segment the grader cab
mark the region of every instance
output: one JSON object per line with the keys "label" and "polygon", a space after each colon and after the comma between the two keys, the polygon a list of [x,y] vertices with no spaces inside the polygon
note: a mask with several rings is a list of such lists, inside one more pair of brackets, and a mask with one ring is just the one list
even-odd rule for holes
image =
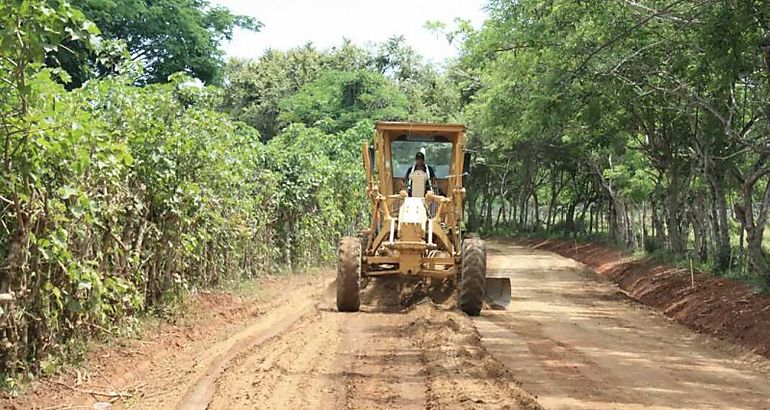
{"label": "grader cab", "polygon": [[371,200],[372,218],[369,228],[359,237],[346,237],[341,240],[337,280],[337,306],[339,311],[358,311],[360,306],[360,287],[362,278],[411,277],[438,280],[448,280],[459,286],[458,307],[470,316],[479,315],[486,300],[493,307],[505,307],[511,302],[510,282],[508,278],[491,278],[486,276],[486,247],[479,237],[462,238],[460,226],[463,216],[463,204],[466,192],[463,185],[469,170],[469,154],[465,153],[465,127],[461,125],[389,122],[377,122],[375,129],[374,148],[364,144],[363,151],[368,196]]}

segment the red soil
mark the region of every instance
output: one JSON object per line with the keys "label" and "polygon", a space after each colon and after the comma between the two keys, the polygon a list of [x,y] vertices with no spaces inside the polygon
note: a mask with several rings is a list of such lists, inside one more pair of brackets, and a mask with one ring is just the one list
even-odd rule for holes
{"label": "red soil", "polygon": [[539,249],[550,251],[581,262],[614,282],[630,297],[661,312],[667,316],[692,329],[742,346],[760,355],[770,358],[770,295],[760,294],[744,284],[731,280],[717,277],[701,272],[694,272],[694,288],[690,270],[663,265],[650,259],[633,260],[628,254],[600,245],[561,240],[527,240],[526,245]]}

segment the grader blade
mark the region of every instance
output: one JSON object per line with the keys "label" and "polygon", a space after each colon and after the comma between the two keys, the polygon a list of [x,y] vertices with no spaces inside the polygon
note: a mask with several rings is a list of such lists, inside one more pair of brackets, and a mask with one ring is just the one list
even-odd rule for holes
{"label": "grader blade", "polygon": [[485,282],[485,299],[487,303],[492,309],[499,310],[504,310],[510,305],[512,298],[511,285],[510,278],[506,277],[486,277]]}

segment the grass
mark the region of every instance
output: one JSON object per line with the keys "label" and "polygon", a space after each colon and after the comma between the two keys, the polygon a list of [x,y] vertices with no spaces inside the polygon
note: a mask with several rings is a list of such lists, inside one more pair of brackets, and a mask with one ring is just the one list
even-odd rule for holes
{"label": "grass", "polygon": [[[747,266],[734,266],[730,269],[722,271],[718,269],[711,260],[703,262],[696,257],[686,257],[674,255],[668,251],[663,249],[659,249],[652,252],[641,252],[641,257],[648,257],[660,263],[669,265],[684,269],[690,269],[691,266],[694,271],[706,273],[715,277],[720,277],[743,283],[759,293],[770,294],[770,284],[767,279],[761,276],[750,273]],[[735,256],[740,253],[739,249],[735,247],[731,250]]]}
{"label": "grass", "polygon": [[722,272],[719,276],[746,284],[759,293],[770,294],[770,284],[767,280],[760,276],[750,274],[745,270],[733,270]]}

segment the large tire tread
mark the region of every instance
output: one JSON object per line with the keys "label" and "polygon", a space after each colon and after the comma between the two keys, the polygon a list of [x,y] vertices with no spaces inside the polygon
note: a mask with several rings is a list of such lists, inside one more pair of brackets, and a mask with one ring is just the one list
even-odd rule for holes
{"label": "large tire tread", "polygon": [[486,268],[486,248],[483,241],[477,238],[470,238],[463,241],[460,284],[458,306],[460,310],[471,316],[478,316],[483,308]]}
{"label": "large tire tread", "polygon": [[357,312],[360,307],[360,287],[361,265],[361,242],[359,238],[349,237],[344,237],[341,241],[339,251],[339,256],[336,285],[337,286],[336,303],[339,312]]}

